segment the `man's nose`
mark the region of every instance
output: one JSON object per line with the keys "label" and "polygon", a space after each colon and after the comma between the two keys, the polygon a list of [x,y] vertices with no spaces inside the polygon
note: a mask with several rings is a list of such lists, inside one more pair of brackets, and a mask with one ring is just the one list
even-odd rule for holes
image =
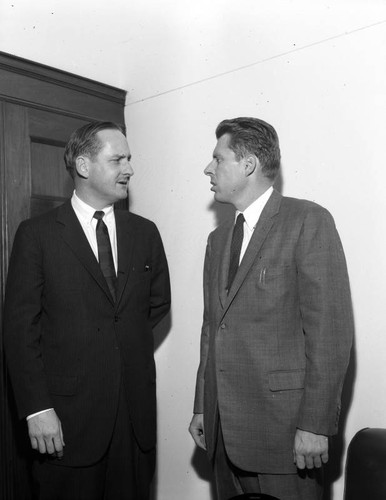
{"label": "man's nose", "polygon": [[210,175],[213,174],[213,159],[206,167],[204,170],[204,174],[206,175]]}
{"label": "man's nose", "polygon": [[124,163],[123,172],[124,174],[129,176],[130,178],[133,174],[134,176],[134,171],[130,161],[128,160]]}

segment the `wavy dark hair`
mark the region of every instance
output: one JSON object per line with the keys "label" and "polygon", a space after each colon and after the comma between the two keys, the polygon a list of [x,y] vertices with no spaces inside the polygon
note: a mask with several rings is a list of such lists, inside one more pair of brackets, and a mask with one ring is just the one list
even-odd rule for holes
{"label": "wavy dark hair", "polygon": [[233,150],[238,161],[249,154],[254,154],[258,159],[262,167],[262,171],[265,176],[271,180],[274,180],[278,174],[280,167],[280,162],[281,158],[278,135],[275,130],[271,125],[264,121],[256,118],[243,117],[223,120],[217,127],[216,132],[217,139],[226,134],[230,135],[229,148]]}

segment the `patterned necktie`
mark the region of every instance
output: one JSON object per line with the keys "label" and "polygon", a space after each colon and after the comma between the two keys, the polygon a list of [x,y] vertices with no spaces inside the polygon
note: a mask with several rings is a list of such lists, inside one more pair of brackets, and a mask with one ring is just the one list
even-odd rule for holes
{"label": "patterned necktie", "polygon": [[228,275],[228,282],[227,287],[228,293],[230,289],[239,266],[240,254],[244,235],[243,226],[245,220],[243,215],[244,214],[240,213],[237,218],[236,223],[233,230],[230,253],[230,261]]}
{"label": "patterned necktie", "polygon": [[102,220],[105,214],[103,211],[96,211],[93,217],[97,219],[96,234],[98,249],[99,264],[105,278],[114,301],[116,300],[116,276],[113,258],[108,229],[103,220]]}

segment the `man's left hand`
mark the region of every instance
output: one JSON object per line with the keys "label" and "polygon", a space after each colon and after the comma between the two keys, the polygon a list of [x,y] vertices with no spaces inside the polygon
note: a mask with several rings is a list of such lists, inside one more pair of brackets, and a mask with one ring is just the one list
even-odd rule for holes
{"label": "man's left hand", "polygon": [[315,467],[320,468],[323,463],[327,463],[328,459],[328,439],[325,435],[320,435],[299,429],[297,429],[295,436],[293,453],[294,455],[294,462],[299,469],[305,469],[303,468],[311,469]]}

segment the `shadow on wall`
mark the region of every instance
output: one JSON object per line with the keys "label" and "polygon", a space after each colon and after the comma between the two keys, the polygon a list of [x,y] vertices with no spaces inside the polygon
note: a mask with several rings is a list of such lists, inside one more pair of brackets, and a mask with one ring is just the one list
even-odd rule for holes
{"label": "shadow on wall", "polygon": [[[158,351],[157,350],[165,340],[171,329],[172,323],[172,312],[170,311],[168,315],[162,319],[160,323],[153,329],[154,341],[154,352]],[[152,482],[149,500],[157,500],[158,478],[158,466],[159,462],[158,451],[159,450],[157,447],[157,452],[156,467],[154,477]],[[157,405],[159,404],[158,397],[157,399]]]}
{"label": "shadow on wall", "polygon": [[215,494],[213,478],[212,467],[210,462],[205,451],[197,447],[196,447],[192,457],[191,464],[197,475],[201,480],[209,482],[210,486],[210,498],[214,499],[216,498]]}
{"label": "shadow on wall", "polygon": [[172,311],[170,311],[168,315],[162,319],[160,323],[153,329],[154,341],[154,353],[160,347],[166,338],[170,331],[172,326]]}
{"label": "shadow on wall", "polygon": [[[206,452],[196,447],[191,460],[191,464],[196,473],[198,478],[209,483],[210,485],[210,498],[214,499],[216,498],[213,484],[212,475],[212,468],[207,456]],[[156,466],[156,471],[151,490],[150,499],[148,500],[157,500],[158,474],[158,469]],[[158,463],[158,457],[157,459],[157,465]]]}

